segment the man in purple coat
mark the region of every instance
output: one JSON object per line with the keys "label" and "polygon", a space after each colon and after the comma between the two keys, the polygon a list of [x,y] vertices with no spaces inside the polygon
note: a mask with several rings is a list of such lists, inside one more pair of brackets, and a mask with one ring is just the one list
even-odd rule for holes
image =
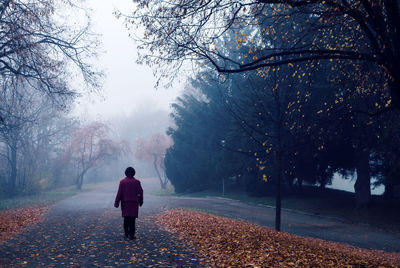
{"label": "man in purple coat", "polygon": [[140,181],[134,178],[135,173],[135,169],[132,167],[128,167],[125,171],[126,178],[122,179],[120,182],[118,192],[115,201],[114,206],[118,209],[120,201],[121,203],[122,217],[124,217],[124,228],[126,238],[135,239],[135,220],[138,216],[139,206],[143,206],[143,190]]}

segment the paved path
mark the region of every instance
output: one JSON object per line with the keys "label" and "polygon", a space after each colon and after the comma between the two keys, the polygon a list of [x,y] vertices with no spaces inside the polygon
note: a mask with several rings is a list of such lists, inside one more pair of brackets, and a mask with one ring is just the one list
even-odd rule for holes
{"label": "paved path", "polygon": [[[175,238],[160,229],[154,222],[154,215],[166,209],[177,207],[192,207],[212,211],[222,215],[245,220],[269,227],[274,227],[274,209],[266,206],[256,206],[229,199],[210,197],[202,198],[168,197],[153,196],[149,194],[157,186],[153,180],[142,180],[145,193],[144,205],[140,211],[140,217],[137,224],[137,239],[132,241],[127,240],[123,237],[122,222],[120,215],[120,210],[112,207],[117,188],[118,182],[94,191],[82,193],[57,203],[45,217],[44,221],[36,225],[14,238],[0,245],[0,267],[18,267],[22,265],[33,267],[59,267],[63,266],[76,267],[113,267],[117,266],[128,267],[202,267],[201,260],[194,249],[189,247],[186,243]],[[387,251],[400,252],[400,235],[376,231],[366,226],[358,226],[344,223],[333,219],[321,217],[290,211],[282,211],[282,230],[300,235],[320,238],[349,244],[365,248],[382,249]]]}
{"label": "paved path", "polygon": [[161,230],[154,222],[154,214],[161,211],[161,206],[152,201],[156,200],[148,196],[147,206],[140,211],[140,217],[137,222],[137,239],[128,241],[123,235],[122,220],[120,209],[113,208],[113,203],[118,185],[118,181],[113,187],[104,188],[89,192],[82,193],[59,202],[45,215],[45,220],[33,226],[23,233],[0,245],[0,267],[19,267],[23,266],[30,267],[202,267],[200,258],[194,249],[184,242]]}

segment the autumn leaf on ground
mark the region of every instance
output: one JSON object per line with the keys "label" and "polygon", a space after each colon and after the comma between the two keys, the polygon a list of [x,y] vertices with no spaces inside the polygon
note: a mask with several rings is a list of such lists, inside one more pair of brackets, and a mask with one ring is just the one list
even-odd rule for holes
{"label": "autumn leaf on ground", "polygon": [[217,267],[396,267],[400,265],[400,254],[386,252],[378,250],[368,250],[334,242],[330,242],[319,239],[307,238],[284,232],[278,232],[272,229],[256,225],[246,222],[208,214],[180,209],[175,209],[164,213],[157,218],[157,223],[167,231],[179,236],[198,248],[199,252],[204,255],[209,263]]}
{"label": "autumn leaf on ground", "polygon": [[0,211],[0,244],[9,239],[13,236],[23,231],[27,227],[40,221],[43,219],[43,215],[49,210],[49,206],[43,206],[41,207],[31,207],[15,209],[12,210]]}

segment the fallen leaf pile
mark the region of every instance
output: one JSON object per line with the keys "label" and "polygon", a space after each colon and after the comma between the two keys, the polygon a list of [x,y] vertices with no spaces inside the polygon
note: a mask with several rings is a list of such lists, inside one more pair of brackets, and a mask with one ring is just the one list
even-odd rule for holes
{"label": "fallen leaf pile", "polygon": [[278,232],[272,229],[245,222],[198,212],[179,209],[175,209],[166,212],[157,218],[157,222],[167,231],[176,234],[198,248],[201,254],[205,256],[209,265],[219,267],[398,267],[400,263],[400,254],[374,250],[362,249],[343,244],[310,238],[306,238],[283,232]]}
{"label": "fallen leaf pile", "polygon": [[0,244],[9,239],[14,235],[19,233],[24,230],[28,226],[38,222],[42,219],[44,214],[49,210],[49,206],[44,206],[40,207],[31,207],[15,209],[12,210],[0,211]]}

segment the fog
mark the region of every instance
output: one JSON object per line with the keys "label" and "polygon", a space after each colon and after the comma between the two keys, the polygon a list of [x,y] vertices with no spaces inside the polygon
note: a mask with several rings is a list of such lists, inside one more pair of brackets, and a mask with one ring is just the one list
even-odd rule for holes
{"label": "fog", "polygon": [[[129,36],[129,33],[124,26],[122,19],[117,19],[113,14],[114,10],[119,10],[124,13],[127,13],[133,9],[132,1],[128,0],[119,0],[101,1],[89,0],[88,4],[92,10],[93,30],[100,35],[102,46],[98,59],[97,65],[105,71],[105,78],[100,94],[86,94],[76,102],[73,113],[86,120],[98,118],[109,120],[124,118],[138,114],[142,117],[155,111],[164,112],[168,114],[170,111],[170,104],[178,95],[181,90],[181,85],[177,83],[172,87],[167,89],[163,88],[155,88],[156,81],[150,68],[143,65],[139,65],[135,63],[137,53],[134,42]],[[146,126],[139,126],[142,128]]]}
{"label": "fog", "polygon": [[[164,133],[172,123],[169,117],[170,109],[170,104],[174,101],[181,91],[182,85],[177,82],[171,88],[155,88],[156,80],[151,69],[144,65],[136,64],[136,50],[134,41],[130,38],[122,19],[117,19],[112,12],[118,10],[125,14],[130,12],[133,8],[132,1],[128,0],[97,1],[92,0],[87,2],[91,10],[93,31],[98,34],[102,45],[96,64],[101,69],[105,72],[104,82],[99,93],[84,94],[75,104],[72,113],[83,121],[101,120],[108,123],[112,129],[116,139],[123,139],[129,141],[134,154],[137,138],[149,139],[153,133]],[[88,173],[88,183],[99,179],[98,173],[105,177],[99,180],[107,180],[111,177],[115,179],[123,176],[122,170],[129,165],[137,166],[139,176],[151,176],[155,174],[151,164],[141,161],[137,161],[132,154],[130,157],[124,157],[106,168],[99,167]]]}
{"label": "fog", "polygon": [[[356,180],[356,177],[355,177],[351,179],[346,179],[342,178],[339,174],[334,174],[331,185],[327,185],[327,188],[337,189],[346,191],[350,192],[354,192],[354,184]],[[372,186],[371,187],[371,194],[378,195],[380,195],[384,193],[384,186],[381,185],[376,187]],[[371,181],[373,185],[374,179],[371,180]]]}

